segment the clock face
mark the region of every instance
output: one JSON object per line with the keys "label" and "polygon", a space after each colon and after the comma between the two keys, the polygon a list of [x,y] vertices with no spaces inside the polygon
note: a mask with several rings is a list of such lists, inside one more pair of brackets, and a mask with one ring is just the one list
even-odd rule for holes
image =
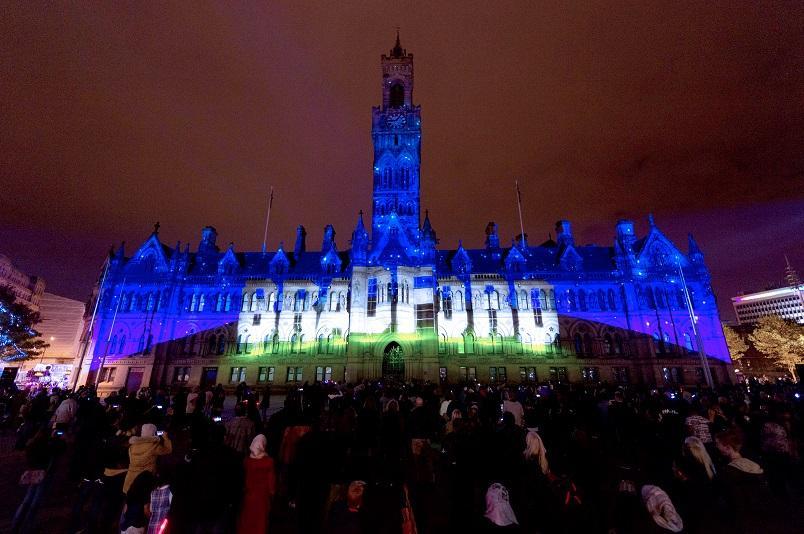
{"label": "clock face", "polygon": [[394,113],[387,116],[386,122],[389,127],[394,128],[400,128],[404,127],[406,122],[406,118],[404,114],[398,113]]}

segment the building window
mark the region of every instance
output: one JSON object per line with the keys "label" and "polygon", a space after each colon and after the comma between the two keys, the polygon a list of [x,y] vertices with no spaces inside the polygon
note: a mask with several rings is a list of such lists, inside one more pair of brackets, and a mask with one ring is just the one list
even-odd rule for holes
{"label": "building window", "polygon": [[293,331],[296,332],[301,332],[302,328],[302,314],[300,313],[295,313],[294,316]]}
{"label": "building window", "polygon": [[520,367],[520,382],[537,382],[537,376],[535,367]]}
{"label": "building window", "polygon": [[316,366],[316,381],[321,382],[330,382],[332,379],[332,367]]}
{"label": "building window", "polygon": [[507,379],[506,367],[489,367],[489,379],[491,383],[506,383]]}
{"label": "building window", "polygon": [[475,336],[471,333],[465,333],[463,336],[463,343],[461,347],[463,348],[462,353],[467,354],[474,354],[475,350]]}
{"label": "building window", "polygon": [[114,382],[116,375],[116,367],[103,367],[100,372],[99,382]]}
{"label": "building window", "polygon": [[173,375],[173,382],[180,383],[185,383],[189,381],[189,377],[190,367],[175,367]]}
{"label": "building window", "polygon": [[434,310],[432,302],[425,304],[418,304],[415,306],[416,316],[416,325],[417,331],[432,331],[434,328]]}
{"label": "building window", "polygon": [[589,383],[598,383],[600,380],[599,367],[584,367],[582,370],[582,378],[584,382]]}
{"label": "building window", "polygon": [[253,317],[252,325],[256,326],[260,325],[261,321],[261,314],[257,313],[258,314],[254,314]]}
{"label": "building window", "polygon": [[439,336],[438,353],[443,354],[447,353],[447,338],[446,334],[441,333]]}
{"label": "building window", "polygon": [[566,383],[568,378],[567,367],[550,367],[549,371],[550,377],[550,382]]}
{"label": "building window", "polygon": [[603,340],[603,350],[605,354],[612,355],[614,354],[614,346],[612,340],[611,334],[605,333]]}
{"label": "building window", "polygon": [[439,367],[439,379],[440,383],[446,383],[447,381],[447,368],[445,367]]}
{"label": "building window", "polygon": [[472,381],[476,380],[476,367],[463,367],[463,366],[459,368],[459,374],[460,378],[464,381]]}
{"label": "building window", "polygon": [[449,286],[445,286],[442,290],[442,308],[445,320],[450,320],[452,317],[453,308],[452,299],[451,289]]}
{"label": "building window", "polygon": [[237,384],[241,382],[245,382],[246,378],[246,367],[232,367],[230,377],[230,384]]}
{"label": "building window", "polygon": [[492,337],[497,333],[498,326],[497,315],[496,310],[488,309],[489,332]]}
{"label": "building window", "polygon": [[629,373],[629,369],[626,367],[614,367],[613,370],[613,376],[615,383],[622,384],[626,384],[630,383]]}
{"label": "building window", "polygon": [[676,384],[683,383],[683,372],[681,368],[677,367],[662,367],[662,373],[664,382],[668,384]]}
{"label": "building window", "polygon": [[258,369],[258,373],[257,382],[260,383],[264,383],[269,381],[268,379],[269,373],[269,369],[271,369],[271,375],[273,371],[273,367],[270,368],[266,367],[259,367]]}
{"label": "building window", "polygon": [[489,379],[490,383],[496,383],[497,379],[497,368],[495,367],[490,367],[489,370]]}
{"label": "building window", "polygon": [[463,292],[459,291],[456,291],[454,297],[454,309],[458,311],[463,311],[465,306],[465,302]]}
{"label": "building window", "polygon": [[286,382],[301,382],[303,376],[302,367],[288,367],[287,369]]}

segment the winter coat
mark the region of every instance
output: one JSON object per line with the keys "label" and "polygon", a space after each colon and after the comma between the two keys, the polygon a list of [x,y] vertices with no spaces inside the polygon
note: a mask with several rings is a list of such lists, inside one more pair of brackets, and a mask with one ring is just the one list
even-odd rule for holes
{"label": "winter coat", "polygon": [[169,454],[172,452],[172,443],[167,435],[162,436],[146,437],[135,436],[130,438],[129,443],[129,468],[125,480],[122,492],[127,493],[131,485],[138,475],[146,470],[156,474],[156,462],[157,456]]}

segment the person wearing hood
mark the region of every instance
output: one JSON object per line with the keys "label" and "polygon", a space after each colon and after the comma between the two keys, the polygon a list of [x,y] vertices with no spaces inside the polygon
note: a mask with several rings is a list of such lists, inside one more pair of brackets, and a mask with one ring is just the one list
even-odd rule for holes
{"label": "person wearing hood", "polygon": [[127,493],[133,482],[141,472],[148,471],[154,474],[156,473],[156,460],[158,456],[169,454],[172,452],[172,443],[167,434],[161,436],[157,436],[157,429],[155,425],[151,424],[143,424],[141,431],[140,436],[132,436],[129,440],[129,468],[123,486],[123,492]]}
{"label": "person wearing hood", "polygon": [[238,521],[237,532],[241,534],[263,534],[267,533],[271,506],[271,502],[276,490],[274,462],[266,451],[267,440],[264,434],[259,434],[253,440],[249,448],[250,454],[244,461],[245,480],[242,506]]}
{"label": "person wearing hood", "polygon": [[725,497],[727,520],[737,532],[760,532],[769,528],[769,522],[777,515],[773,513],[773,500],[767,485],[762,467],[755,462],[741,455],[744,440],[742,432],[737,427],[717,433],[714,440],[716,448],[727,464],[719,470],[720,490]]}
{"label": "person wearing hood", "polygon": [[484,516],[487,521],[485,525],[487,531],[491,532],[500,531],[507,531],[520,532],[519,523],[509,501],[509,494],[508,490],[504,485],[497,483],[493,483],[488,488],[485,499],[486,503],[486,509]]}

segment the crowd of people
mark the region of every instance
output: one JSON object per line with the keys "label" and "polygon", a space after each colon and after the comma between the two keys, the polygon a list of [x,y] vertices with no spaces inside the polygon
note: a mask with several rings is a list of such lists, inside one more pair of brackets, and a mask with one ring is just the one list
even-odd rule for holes
{"label": "crowd of people", "polygon": [[801,516],[801,401],[796,384],[748,384],[707,389],[551,385],[405,384],[366,381],[358,384],[312,383],[287,391],[282,407],[269,414],[270,388],[256,391],[241,383],[234,392],[234,410],[225,410],[225,388],[121,391],[100,399],[92,388],[30,392],[8,389],[2,392],[18,448],[25,451],[26,469],[18,483],[28,487],[13,520],[13,532],[36,532],[37,512],[48,498],[55,474],[61,472],[75,489],[65,533],[208,533],[323,532],[337,534],[458,532],[609,532],[613,533],[793,530]]}

